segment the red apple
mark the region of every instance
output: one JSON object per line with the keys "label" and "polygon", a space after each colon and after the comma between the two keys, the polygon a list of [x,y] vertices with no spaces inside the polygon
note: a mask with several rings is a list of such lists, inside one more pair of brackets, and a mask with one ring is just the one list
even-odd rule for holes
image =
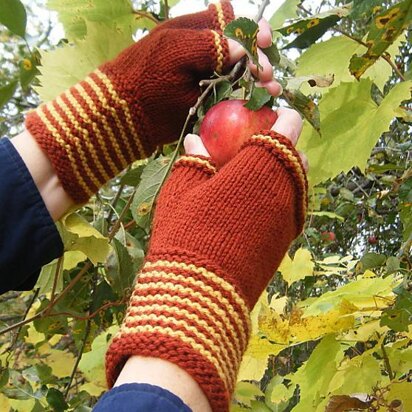
{"label": "red apple", "polygon": [[221,167],[237,154],[241,146],[249,137],[263,129],[270,129],[277,119],[277,114],[267,106],[263,106],[259,111],[253,111],[245,107],[246,100],[228,100],[220,102],[211,108],[206,114],[202,122],[200,129],[200,136],[211,157],[216,163],[218,167]]}
{"label": "red apple", "polygon": [[370,245],[374,245],[378,243],[378,240],[376,236],[372,235],[368,237],[368,242]]}
{"label": "red apple", "polygon": [[336,236],[334,232],[330,231],[323,231],[321,234],[321,238],[324,242],[328,243],[330,242],[334,242],[336,240]]}

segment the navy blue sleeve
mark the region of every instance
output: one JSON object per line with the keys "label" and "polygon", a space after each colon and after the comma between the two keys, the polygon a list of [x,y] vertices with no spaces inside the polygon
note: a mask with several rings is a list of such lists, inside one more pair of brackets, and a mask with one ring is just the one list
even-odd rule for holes
{"label": "navy blue sleeve", "polygon": [[93,412],[172,412],[192,412],[190,408],[184,404],[182,400],[172,393],[165,389],[147,384],[134,383],[130,384],[124,384],[114,388],[103,395],[95,406]]}
{"label": "navy blue sleeve", "polygon": [[35,184],[25,164],[9,139],[3,138],[0,142],[0,293],[12,290],[29,290],[35,285],[42,266],[63,254],[63,245],[59,234]]}

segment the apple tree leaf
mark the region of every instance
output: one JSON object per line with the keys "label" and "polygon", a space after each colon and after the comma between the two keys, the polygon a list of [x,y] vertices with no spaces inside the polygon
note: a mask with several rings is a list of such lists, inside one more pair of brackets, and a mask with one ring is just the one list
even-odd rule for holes
{"label": "apple tree leaf", "polygon": [[269,22],[270,26],[275,29],[280,28],[284,23],[287,20],[295,19],[297,16],[297,7],[301,2],[301,0],[284,0],[283,2],[270,19]]}
{"label": "apple tree leaf", "polygon": [[254,21],[245,17],[241,17],[236,19],[231,22],[225,27],[224,34],[227,37],[237,42],[243,46],[249,58],[257,67],[261,68],[258,60],[257,47],[257,36],[259,29],[258,24]]}
{"label": "apple tree leaf", "polygon": [[322,132],[321,139],[313,129],[305,125],[297,147],[304,152],[308,157],[311,167],[308,173],[309,184],[314,185],[334,177],[340,173],[349,171],[352,167],[356,166],[364,170],[371,152],[382,133],[389,129],[390,124],[395,114],[395,110],[402,101],[410,98],[410,90],[412,83],[407,81],[395,85],[378,106],[371,97],[371,90],[372,82],[367,79],[363,79],[359,82],[342,83],[338,86],[331,89],[324,95],[319,104]]}
{"label": "apple tree leaf", "polygon": [[296,48],[303,49],[308,47],[321,37],[329,28],[334,26],[342,17],[348,15],[349,11],[347,8],[336,8],[324,13],[319,14],[306,19],[302,19],[292,24],[277,30],[279,32],[284,36],[288,36],[295,33],[298,36],[293,41],[283,48]]}
{"label": "apple tree leaf", "polygon": [[13,81],[8,84],[0,88],[0,108],[4,106],[13,96],[16,90],[18,82],[17,81]]}
{"label": "apple tree leaf", "polygon": [[67,44],[64,46],[48,52],[41,52],[41,65],[39,69],[41,73],[39,79],[41,86],[35,88],[43,101],[47,101],[51,100],[68,88],[80,81],[87,75],[94,70],[101,64],[113,58],[122,50],[133,43],[132,33],[127,33],[117,30],[115,27],[110,29],[101,23],[87,22],[87,36],[83,39],[74,41],[73,44]]}
{"label": "apple tree leaf", "polygon": [[156,19],[149,13],[143,11],[135,14],[130,0],[118,0],[114,1],[100,0],[48,0],[48,7],[58,12],[59,18],[64,27],[66,36],[69,40],[82,39],[88,34],[88,30],[87,23],[90,22],[103,24],[109,27],[117,27],[117,29],[126,32],[132,32],[138,28],[145,28],[149,29],[155,26]]}
{"label": "apple tree leaf", "polygon": [[294,90],[284,89],[282,95],[290,106],[302,114],[319,135],[321,134],[321,129],[320,116],[319,109],[316,103],[311,99],[298,90]]}
{"label": "apple tree leaf", "polygon": [[137,224],[141,227],[146,229],[149,227],[156,194],[157,194],[160,186],[163,182],[168,171],[168,167],[170,160],[168,157],[161,156],[161,157],[151,161],[146,167],[142,173],[141,178],[141,182],[136,191],[131,208],[133,217]]}
{"label": "apple tree leaf", "polygon": [[266,88],[260,87],[258,87],[254,86],[252,90],[251,96],[249,100],[244,106],[249,109],[255,111],[256,111],[262,108],[265,104],[269,102],[272,97],[269,93]]}
{"label": "apple tree leaf", "polygon": [[311,87],[327,87],[331,86],[334,80],[334,75],[332,74],[323,76],[319,75],[310,75],[290,78],[287,83],[287,89],[292,90],[299,90],[303,84],[307,84]]}
{"label": "apple tree leaf", "polygon": [[362,55],[354,55],[351,60],[349,68],[352,74],[358,79],[362,76],[369,67],[373,65],[388,48],[408,26],[412,20],[412,0],[407,0],[398,3],[390,8],[375,16],[372,21],[366,41],[368,48],[366,52]]}
{"label": "apple tree leaf", "polygon": [[25,36],[26,29],[27,19],[26,11],[24,6],[20,0],[0,0],[0,23],[7,27],[12,33],[16,34],[21,37]]}
{"label": "apple tree leaf", "polygon": [[372,9],[372,14],[374,14],[381,11],[382,9],[383,1],[381,0],[353,0],[352,10],[349,16],[353,19],[358,19],[362,17],[362,16],[366,14],[370,14],[370,13]]}
{"label": "apple tree leaf", "polygon": [[272,43],[272,44],[270,47],[262,49],[263,53],[267,56],[272,66],[275,66],[279,64],[281,57],[278,49],[275,43]]}

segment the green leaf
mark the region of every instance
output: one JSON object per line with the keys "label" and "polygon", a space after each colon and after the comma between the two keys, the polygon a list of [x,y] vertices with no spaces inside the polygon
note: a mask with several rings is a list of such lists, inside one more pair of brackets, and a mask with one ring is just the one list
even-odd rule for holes
{"label": "green leaf", "polygon": [[270,26],[275,29],[282,27],[285,21],[293,19],[297,17],[297,7],[301,2],[303,0],[284,0],[280,6],[272,16],[269,21]]}
{"label": "green leaf", "polygon": [[224,31],[224,35],[229,38],[236,41],[243,46],[247,54],[250,59],[256,66],[261,67],[258,60],[257,47],[257,36],[259,29],[258,24],[254,21],[245,17],[241,17],[236,19],[231,22],[226,26]]}
{"label": "green leaf", "polygon": [[7,27],[10,31],[22,37],[26,36],[25,35],[27,19],[26,11],[24,6],[20,0],[0,0],[0,23]]}
{"label": "green leaf", "polygon": [[[353,40],[343,36],[337,36],[325,41],[314,44],[299,57],[296,73],[297,76],[303,76],[315,74],[330,75],[334,75],[334,83],[330,86],[334,87],[337,86],[342,82],[351,82],[354,78],[349,70],[349,62],[353,54],[363,53],[368,49]],[[380,59],[366,71],[363,77],[369,77],[382,91],[385,84],[392,73],[392,69],[388,63],[382,59]],[[399,47],[402,41],[405,41],[405,36],[400,36],[388,50],[392,57],[399,54]],[[324,93],[325,89],[314,87],[305,86],[302,90],[306,93]]]}
{"label": "green leaf", "polygon": [[8,84],[7,85],[0,88],[0,109],[12,98],[16,90],[18,82],[17,81],[13,81]]}
{"label": "green leaf", "polygon": [[252,93],[249,100],[244,106],[245,107],[249,109],[254,111],[258,111],[260,109],[268,102],[269,102],[272,97],[269,93],[266,88],[253,86]]}
{"label": "green leaf", "polygon": [[121,177],[120,184],[125,185],[127,185],[135,187],[139,184],[141,177],[141,175],[144,169],[145,165],[140,165],[130,170]]}
{"label": "green leaf", "polygon": [[343,303],[349,302],[359,308],[366,307],[386,307],[390,305],[394,296],[393,289],[399,282],[391,274],[385,278],[361,278],[342,286],[333,291],[329,291],[317,298],[308,299],[304,301],[299,302],[298,307],[304,307],[304,317],[315,316],[328,312],[338,307]]}
{"label": "green leaf", "polygon": [[84,38],[89,32],[88,22],[103,24],[107,26],[102,32],[115,29],[127,33],[133,32],[138,28],[152,28],[156,25],[154,17],[149,13],[142,11],[141,14],[135,14],[130,0],[118,0],[114,1],[100,0],[91,0],[87,1],[81,0],[48,0],[47,4],[49,8],[58,12],[60,20],[64,27],[67,38],[71,40],[80,39]]}
{"label": "green leaf", "polygon": [[282,95],[290,106],[302,114],[304,117],[320,136],[321,130],[320,115],[318,105],[310,98],[298,90],[292,90],[284,89]]}
{"label": "green leaf", "polygon": [[2,368],[0,372],[0,388],[4,387],[8,383],[9,379],[9,369],[7,368]]}
{"label": "green leaf", "polygon": [[43,101],[47,101],[51,100],[68,88],[80,81],[87,75],[101,64],[113,58],[121,51],[128,46],[133,43],[132,37],[132,33],[127,33],[121,32],[113,28],[109,28],[101,23],[95,23],[87,22],[87,37],[83,40],[75,40],[74,45],[70,44],[64,46],[48,52],[41,52],[41,66],[39,69],[41,74],[39,78],[41,86],[35,88]]}
{"label": "green leaf", "polygon": [[308,175],[310,184],[315,185],[321,182],[334,177],[340,173],[349,171],[352,167],[356,166],[364,170],[371,152],[377,141],[384,131],[388,130],[396,109],[401,102],[409,98],[412,82],[403,82],[395,85],[383,100],[378,107],[370,96],[371,84],[370,80],[362,80],[357,83],[342,83],[337,87],[331,89],[322,99],[319,104],[322,134],[322,138],[306,124],[297,147],[307,155],[311,166]]}
{"label": "green leaf", "polygon": [[343,357],[345,348],[341,343],[336,340],[334,335],[328,335],[322,339],[313,351],[307,361],[298,369],[296,373],[287,376],[294,384],[299,385],[300,391],[300,401],[297,406],[292,410],[295,412],[304,412],[315,411],[321,399],[322,395],[324,396],[328,393],[328,389],[331,379],[335,374],[338,369],[339,363]]}
{"label": "green leaf", "polygon": [[131,208],[133,217],[138,225],[147,229],[150,223],[151,214],[155,198],[154,198],[159,189],[159,187],[165,178],[170,161],[170,159],[162,156],[150,162],[143,171],[140,184],[135,194]]}
{"label": "green leaf", "polygon": [[40,74],[39,70],[38,70],[37,66],[39,62],[39,57],[37,52],[36,55],[27,57],[21,61],[20,66],[20,83],[24,91],[28,90],[29,86],[36,76]]}
{"label": "green leaf", "polygon": [[270,47],[262,49],[263,53],[267,56],[271,65],[274,66],[278,65],[280,61],[280,54],[278,49],[275,43],[272,43],[272,45]]}
{"label": "green leaf", "polygon": [[107,329],[93,340],[90,352],[84,353],[79,363],[79,369],[89,382],[94,382],[104,386],[106,382],[105,373],[105,354],[110,340],[120,328],[115,325]]}
{"label": "green leaf", "polygon": [[245,405],[250,406],[252,400],[256,398],[264,395],[260,388],[255,384],[243,381],[236,384],[235,392],[234,396],[237,401]]}
{"label": "green leaf", "polygon": [[381,266],[385,263],[386,259],[386,256],[384,255],[379,254],[375,253],[365,253],[360,260],[360,262],[362,266],[362,270],[373,269]]}
{"label": "green leaf", "polygon": [[113,249],[108,257],[106,265],[107,280],[115,292],[122,296],[123,296],[132,285],[135,277],[135,271],[132,259],[127,249],[118,239],[114,238],[112,242]]}
{"label": "green leaf", "polygon": [[283,48],[290,48],[294,47],[302,49],[308,47],[323,35],[329,28],[333,26],[343,17],[347,16],[349,12],[348,7],[343,7],[339,8],[335,8],[319,14],[311,16],[310,18],[299,19],[299,20],[283,28],[277,29],[283,36],[288,36],[295,33],[297,35],[296,39]]}
{"label": "green leaf", "polygon": [[360,18],[361,16],[366,14],[371,15],[369,14],[374,14],[382,9],[383,1],[381,0],[353,0],[352,10],[350,14],[350,17],[355,20]]}
{"label": "green leaf", "polygon": [[46,398],[48,404],[52,407],[54,411],[58,412],[66,410],[68,406],[64,398],[64,396],[59,390],[54,388],[50,388],[47,393]]}
{"label": "green leaf", "polygon": [[349,68],[352,73],[358,80],[367,69],[374,64],[377,60],[409,25],[412,19],[412,0],[407,0],[398,3],[374,17],[370,27],[366,42],[368,49],[362,56],[354,55],[351,59]]}

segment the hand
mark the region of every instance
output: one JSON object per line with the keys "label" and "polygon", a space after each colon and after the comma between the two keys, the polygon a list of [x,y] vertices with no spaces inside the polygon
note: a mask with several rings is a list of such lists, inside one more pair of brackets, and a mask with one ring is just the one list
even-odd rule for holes
{"label": "hand", "polygon": [[106,368],[109,385],[113,384],[123,365],[130,356],[150,356],[172,362],[192,376],[201,387],[214,411],[227,412],[241,358],[246,349],[250,333],[250,311],[270,280],[292,241],[302,231],[307,204],[307,184],[303,164],[294,148],[301,126],[300,117],[290,110],[280,110],[278,128],[287,128],[288,138],[272,130],[251,137],[236,156],[218,171],[207,156],[207,152],[191,138],[186,140],[186,148],[190,153],[195,146],[201,153],[183,156],[178,160],[158,199],[150,244],[144,267],[138,277],[126,316],[118,334],[112,341],[106,357]]}
{"label": "hand", "polygon": [[[224,26],[234,17],[230,2],[223,1],[209,7],[207,11],[174,19],[160,25],[137,43],[124,51],[115,59],[104,64],[80,83],[75,85],[51,102],[44,104],[27,116],[26,127],[48,157],[66,193],[77,203],[84,203],[107,181],[135,160],[149,156],[159,145],[175,140],[180,132],[190,107],[195,103],[200,93],[199,81],[209,77],[215,72],[226,72],[243,53],[238,47],[221,36]],[[259,76],[273,93],[278,93],[280,89],[271,79],[271,69],[262,56],[264,68]],[[263,47],[268,41],[269,29],[267,23],[262,22],[262,32],[259,36],[259,45]]]}
{"label": "hand", "polygon": [[[303,122],[299,113],[292,109],[282,107],[277,110],[277,119],[271,130],[289,139],[293,146],[296,146],[302,130]],[[198,155],[208,157],[210,156],[200,137],[194,134],[188,134],[184,141],[184,146],[186,154],[191,155]],[[304,170],[307,172],[309,168],[308,161],[306,155],[298,151]]]}

